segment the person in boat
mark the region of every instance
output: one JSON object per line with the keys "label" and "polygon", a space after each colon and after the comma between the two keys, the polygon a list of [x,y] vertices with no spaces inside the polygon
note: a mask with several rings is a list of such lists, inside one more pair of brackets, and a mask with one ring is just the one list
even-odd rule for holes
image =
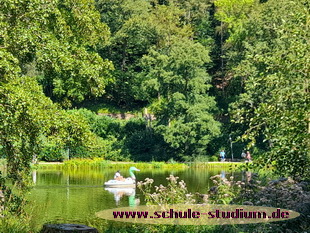
{"label": "person in boat", "polygon": [[119,180],[120,181],[124,179],[123,176],[122,177],[119,170],[115,173],[114,178],[115,180]]}

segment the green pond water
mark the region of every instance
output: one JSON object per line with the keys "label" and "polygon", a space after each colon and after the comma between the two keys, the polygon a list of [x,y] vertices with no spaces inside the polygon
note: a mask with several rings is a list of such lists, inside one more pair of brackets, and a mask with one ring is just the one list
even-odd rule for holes
{"label": "green pond water", "polygon": [[[104,182],[113,178],[116,169],[83,169],[85,170],[65,171],[60,170],[58,171],[38,170],[33,172],[34,187],[28,197],[30,201],[29,209],[34,215],[39,224],[52,221],[73,222],[83,222],[87,219],[95,218],[95,213],[101,210],[125,206],[139,205],[144,205],[144,197],[138,189],[107,189],[103,186]],[[193,193],[197,192],[204,193],[212,186],[210,179],[211,176],[219,174],[228,178],[233,175],[237,178],[240,174],[218,169],[203,169],[170,170],[154,169],[142,170],[136,173],[137,182],[148,178],[153,178],[155,185],[167,184],[166,177],[172,174],[185,181],[189,191]],[[121,170],[123,176],[128,178],[129,172],[125,170]]]}

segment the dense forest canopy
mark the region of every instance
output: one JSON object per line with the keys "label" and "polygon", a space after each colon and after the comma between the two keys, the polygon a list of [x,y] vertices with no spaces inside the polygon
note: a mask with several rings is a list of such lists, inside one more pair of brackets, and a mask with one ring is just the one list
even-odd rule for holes
{"label": "dense forest canopy", "polygon": [[[180,161],[191,161],[196,158],[209,158],[225,148],[229,157],[233,151],[229,147],[232,142],[235,157],[239,158],[243,149],[251,150],[258,165],[271,164],[280,174],[298,176],[308,174],[310,121],[309,105],[309,13],[310,1],[272,0],[265,1],[251,0],[236,1],[224,0],[192,0],[188,1],[166,0],[78,0],[26,1],[0,0],[0,132],[1,154],[8,159],[11,177],[21,186],[25,184],[23,177],[29,172],[31,160],[35,157],[49,161],[57,161],[70,157],[102,157],[106,159],[143,161],[176,159]],[[130,109],[138,117],[144,111],[144,117],[121,120],[99,115],[93,109],[93,103],[112,105],[122,113]]]}

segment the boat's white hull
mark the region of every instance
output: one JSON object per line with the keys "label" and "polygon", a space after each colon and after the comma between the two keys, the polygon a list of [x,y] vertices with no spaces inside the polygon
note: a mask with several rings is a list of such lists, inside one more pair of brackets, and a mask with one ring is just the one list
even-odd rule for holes
{"label": "boat's white hull", "polygon": [[111,180],[108,181],[103,184],[107,187],[116,188],[134,188],[135,186],[136,185],[134,180],[130,179],[125,179],[125,181]]}
{"label": "boat's white hull", "polygon": [[128,188],[124,187],[118,188],[108,187],[104,189],[109,192],[114,194],[115,195],[120,195],[120,194],[128,196],[135,195],[135,188]]}

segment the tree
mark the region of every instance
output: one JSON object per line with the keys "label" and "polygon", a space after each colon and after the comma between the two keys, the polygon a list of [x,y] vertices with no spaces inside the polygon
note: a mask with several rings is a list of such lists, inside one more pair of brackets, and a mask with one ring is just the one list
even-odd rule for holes
{"label": "tree", "polygon": [[5,49],[18,59],[23,74],[28,74],[29,66],[41,73],[39,82],[44,86],[45,93],[52,98],[61,102],[66,106],[70,106],[71,101],[78,102],[89,96],[99,96],[103,94],[105,87],[112,79],[109,71],[113,68],[111,61],[102,59],[95,51],[106,44],[109,36],[109,31],[107,26],[100,22],[100,15],[95,9],[94,4],[91,0],[81,1],[41,1],[37,0],[31,1],[21,1],[17,2],[9,0],[1,0],[0,8],[1,16],[1,47]]}
{"label": "tree", "polygon": [[236,74],[244,80],[245,86],[245,93],[241,94],[238,102],[233,105],[234,121],[248,126],[243,138],[250,141],[250,145],[254,146],[263,141],[268,151],[261,156],[263,164],[272,164],[280,174],[296,176],[304,176],[309,173],[309,134],[309,83],[307,78],[309,74],[309,56],[310,52],[308,44],[309,32],[307,23],[309,18],[309,4],[305,1],[293,2],[286,0],[279,1],[271,0],[266,3],[259,5],[255,11],[250,15],[244,26],[247,35],[243,44],[245,55],[240,63],[235,68]]}
{"label": "tree", "polygon": [[[41,81],[47,93],[54,98],[59,98],[63,104],[65,100],[79,101],[89,95],[100,95],[104,90],[105,83],[109,80],[108,70],[112,68],[111,62],[102,60],[95,51],[96,46],[100,46],[106,41],[108,34],[107,26],[99,22],[99,14],[94,11],[94,7],[91,1],[21,1],[1,0],[0,5],[0,120],[0,142],[8,163],[8,175],[15,187],[16,195],[6,186],[2,176],[0,185],[4,195],[4,204],[8,211],[21,211],[23,198],[29,184],[30,161],[39,153],[42,146],[42,139],[49,138],[59,142],[66,147],[81,145],[88,146],[93,146],[94,137],[83,119],[75,115],[62,110],[44,95],[42,88],[37,81]],[[47,92],[50,86],[53,93]],[[10,206],[11,201],[17,202]]]}
{"label": "tree", "polygon": [[[109,86],[107,91],[110,98],[114,100],[118,105],[127,106],[131,104],[135,101],[142,101],[141,93],[139,89],[141,81],[139,74],[141,70],[140,60],[144,55],[148,54],[149,50],[154,46],[160,48],[172,43],[174,37],[183,38],[192,37],[192,30],[190,26],[185,24],[182,20],[184,11],[173,5],[161,5],[144,1],[120,1],[118,6],[110,1],[98,1],[97,4],[102,16],[102,20],[114,29],[111,40],[111,44],[102,50],[102,54],[108,54],[108,58],[115,64],[115,68],[114,74],[116,81]],[[114,21],[107,17],[109,15],[115,17]]]}
{"label": "tree", "polygon": [[176,154],[183,156],[205,155],[208,142],[215,136],[219,134],[219,123],[215,121],[212,115],[216,108],[214,99],[205,93],[209,87],[210,78],[205,71],[204,64],[210,61],[208,54],[208,50],[203,46],[190,40],[182,39],[184,40],[177,40],[170,46],[159,51],[151,50],[149,55],[143,57],[143,63],[144,71],[141,75],[145,75],[146,79],[142,84],[144,90],[149,90],[149,98],[157,98],[158,100],[153,109],[158,120],[158,124],[155,129],[163,135],[166,142],[174,149]]}
{"label": "tree", "polygon": [[54,141],[60,146],[67,148],[82,146],[90,148],[96,146],[94,143],[96,137],[90,131],[87,125],[83,119],[77,115],[71,114],[64,110],[59,109],[49,98],[44,95],[42,88],[33,77],[22,76],[18,60],[14,58],[11,54],[1,49],[0,54],[0,117],[1,121],[0,128],[0,142],[2,146],[2,150],[7,160],[8,170],[8,177],[12,182],[15,188],[13,194],[10,188],[6,187],[2,175],[0,178],[1,182],[0,186],[4,195],[4,203],[5,210],[19,213],[22,209],[23,198],[31,182],[29,174],[31,170],[30,163],[40,152],[42,147],[44,138]]}

